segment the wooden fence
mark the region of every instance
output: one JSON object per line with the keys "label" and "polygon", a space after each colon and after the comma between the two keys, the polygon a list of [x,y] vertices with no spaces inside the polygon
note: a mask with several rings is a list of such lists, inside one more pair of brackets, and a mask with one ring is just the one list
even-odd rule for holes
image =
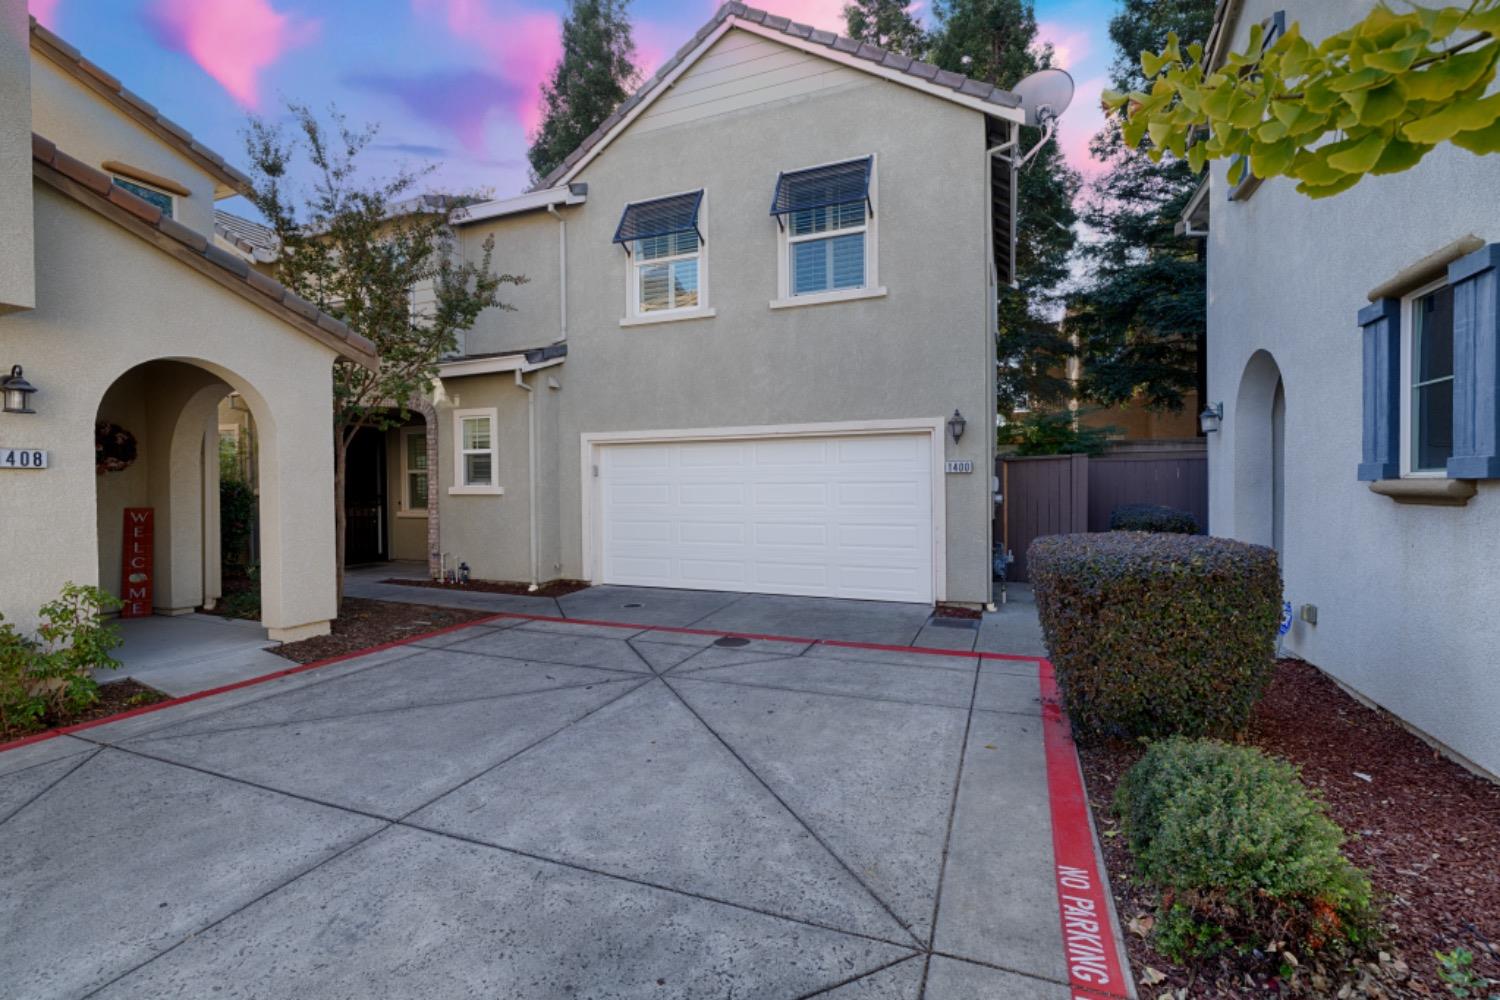
{"label": "wooden fence", "polygon": [[1036,537],[1052,534],[1107,530],[1111,512],[1120,505],[1139,503],[1158,504],[1192,512],[1202,528],[1207,529],[1207,457],[1203,448],[1191,447],[1118,452],[1092,458],[1081,455],[997,458],[997,473],[1001,486],[1002,501],[996,508],[995,535],[1015,557],[1006,578],[1022,582],[1027,580],[1026,550]]}

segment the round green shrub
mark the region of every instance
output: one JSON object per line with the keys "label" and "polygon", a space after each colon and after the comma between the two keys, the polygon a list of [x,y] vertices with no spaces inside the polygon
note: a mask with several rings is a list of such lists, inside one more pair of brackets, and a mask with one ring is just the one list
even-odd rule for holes
{"label": "round green shrub", "polygon": [[1111,512],[1109,526],[1110,531],[1135,531],[1164,533],[1197,534],[1201,530],[1196,517],[1190,512],[1156,504],[1130,504],[1117,507]]}
{"label": "round green shrub", "polygon": [[1268,548],[1225,539],[1195,535],[1107,532],[1040,537],[1028,549],[1029,570],[1045,638],[1076,736],[1085,741],[1101,737],[1229,736],[1244,729],[1274,670],[1275,639],[1282,601],[1276,553]]}
{"label": "round green shrub", "polygon": [[1156,743],[1121,780],[1114,803],[1141,875],[1159,887],[1170,901],[1157,928],[1157,945],[1173,959],[1207,955],[1228,945],[1261,946],[1282,938],[1299,950],[1312,951],[1360,940],[1370,924],[1370,886],[1367,878],[1340,853],[1344,832],[1327,816],[1322,803],[1304,787],[1294,766],[1249,747],[1178,737]]}

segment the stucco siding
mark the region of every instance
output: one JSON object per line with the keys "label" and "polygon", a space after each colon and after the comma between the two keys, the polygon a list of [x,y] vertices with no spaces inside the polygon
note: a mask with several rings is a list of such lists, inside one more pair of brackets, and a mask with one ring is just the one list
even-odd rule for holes
{"label": "stucco siding", "polygon": [[31,73],[33,130],[55,143],[61,150],[100,170],[105,161],[116,160],[177,182],[192,192],[188,197],[175,197],[175,219],[202,234],[212,234],[215,181],[208,173],[123,114],[44,57],[33,55]]}
{"label": "stucco siding", "polygon": [[[496,273],[525,276],[525,284],[500,286],[499,297],[508,308],[486,309],[462,339],[466,355],[497,353],[544,346],[558,339],[560,332],[559,221],[544,210],[464,226],[458,231],[461,250],[466,260],[479,261],[486,238],[496,239],[492,267]],[[562,209],[566,220],[578,217],[570,209]]]}
{"label": "stucco siding", "polygon": [[[1373,493],[1355,477],[1361,454],[1361,341],[1355,318],[1369,291],[1435,251],[1467,235],[1500,243],[1500,204],[1486,195],[1500,180],[1500,160],[1443,146],[1408,174],[1371,178],[1333,200],[1313,201],[1296,194],[1288,180],[1270,180],[1245,202],[1229,203],[1224,168],[1214,168],[1209,265],[1209,397],[1225,404],[1224,430],[1210,437],[1210,527],[1214,533],[1268,542],[1264,512],[1273,486],[1251,460],[1270,433],[1248,389],[1241,399],[1243,374],[1257,352],[1268,352],[1279,369],[1285,386],[1284,578],[1289,601],[1318,606],[1318,625],[1295,622],[1286,647],[1492,773],[1500,773],[1500,727],[1494,723],[1500,688],[1495,564],[1500,557],[1500,481],[1480,481],[1477,496],[1461,507],[1409,506]],[[1241,44],[1250,23],[1283,6],[1313,40],[1347,25],[1373,3],[1319,4],[1254,1],[1238,25]]]}
{"label": "stucco siding", "polygon": [[[254,413],[261,447],[261,555],[265,625],[274,630],[325,622],[335,614],[331,402],[331,350],[48,187],[36,187],[38,302],[35,311],[0,317],[0,337],[26,365],[28,377],[40,387],[34,416],[0,415],[0,433],[7,442],[49,450],[53,467],[41,472],[4,473],[6,516],[0,520],[0,548],[11,554],[8,571],[0,576],[0,613],[27,628],[37,607],[66,581],[113,584],[97,534],[108,527],[97,503],[93,431],[100,404],[120,376],[144,363],[168,358],[187,362],[207,386],[216,380],[241,391]],[[210,401],[197,431],[198,465],[202,465],[202,434],[216,418]],[[158,512],[158,540],[171,532],[170,511]]]}
{"label": "stucco siding", "polygon": [[0,314],[13,310],[29,308],[35,303],[35,279],[33,257],[33,214],[30,141],[31,123],[29,24],[25,4],[11,2],[0,6]]}
{"label": "stucco siding", "polygon": [[[406,477],[402,469],[407,429],[422,430],[426,424],[418,414],[412,422],[404,427],[391,428],[386,433],[387,457],[387,508],[389,512],[389,546],[391,559],[425,562],[427,557],[427,516],[408,510],[406,504]],[[429,476],[429,497],[432,493],[433,481]]]}

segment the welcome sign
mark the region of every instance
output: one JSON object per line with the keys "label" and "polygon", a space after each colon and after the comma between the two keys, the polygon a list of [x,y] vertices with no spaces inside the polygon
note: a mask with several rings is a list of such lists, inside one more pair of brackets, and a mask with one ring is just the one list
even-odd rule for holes
{"label": "welcome sign", "polygon": [[153,552],[154,544],[154,508],[125,508],[122,553],[122,577],[121,594],[124,603],[119,615],[123,618],[145,617],[152,614],[154,594]]}

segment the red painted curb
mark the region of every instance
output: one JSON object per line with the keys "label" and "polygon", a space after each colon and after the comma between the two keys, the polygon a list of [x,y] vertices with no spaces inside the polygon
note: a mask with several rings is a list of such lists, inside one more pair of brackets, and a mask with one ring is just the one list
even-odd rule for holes
{"label": "red painted curb", "polygon": [[1119,959],[1121,950],[1115,936],[1111,906],[1102,880],[1077,753],[1068,722],[1063,712],[1051,662],[1042,659],[1038,664],[1054,855],[1054,871],[1060,908],[1063,942],[1074,1000],[1120,1000],[1131,995]]}
{"label": "red painted curb", "polygon": [[496,620],[501,615],[489,615],[484,617],[308,663],[298,665],[169,700],[148,705],[106,717],[47,730],[0,745],[0,753],[84,730],[192,702],[216,695],[261,684],[284,677],[298,674],[462,629]]}

